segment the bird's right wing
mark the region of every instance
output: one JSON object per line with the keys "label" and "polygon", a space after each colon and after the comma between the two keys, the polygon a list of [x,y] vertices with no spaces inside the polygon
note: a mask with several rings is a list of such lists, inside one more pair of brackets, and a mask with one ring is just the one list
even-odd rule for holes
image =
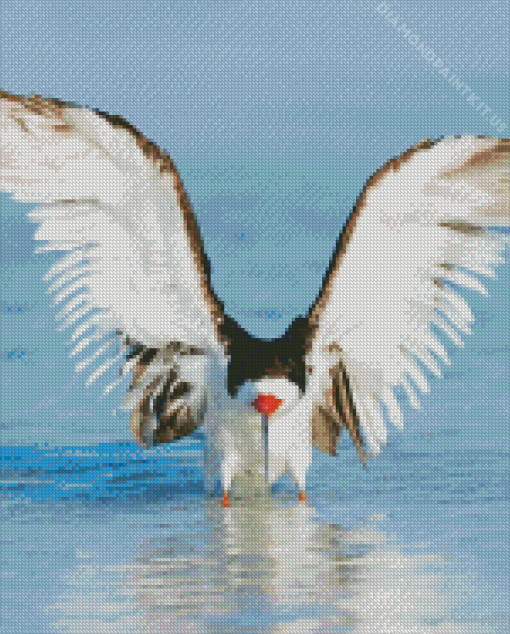
{"label": "bird's right wing", "polygon": [[407,392],[411,405],[418,407],[416,389],[428,392],[428,384],[420,364],[440,377],[440,360],[448,364],[448,357],[431,325],[439,327],[457,344],[462,345],[460,333],[469,333],[473,318],[470,308],[457,291],[457,285],[486,293],[477,275],[494,276],[493,267],[500,262],[507,237],[487,231],[486,226],[510,226],[510,141],[480,137],[454,137],[436,142],[424,141],[386,164],[371,177],[360,196],[340,238],[319,296],[309,312],[306,362],[311,372],[307,390],[314,402],[312,429],[314,444],[325,452],[334,453],[341,427],[347,427],[363,460],[365,441],[374,455],[387,440],[382,403],[394,425],[402,426],[402,415],[393,390],[400,385]]}
{"label": "bird's right wing", "polygon": [[131,428],[136,441],[150,440],[154,427],[157,441],[166,442],[191,432],[201,421],[208,393],[214,386],[216,396],[226,396],[227,330],[233,326],[215,295],[210,282],[209,267],[198,227],[177,171],[171,159],[120,117],[37,96],[26,98],[0,92],[0,188],[18,200],[39,204],[29,215],[40,224],[34,239],[47,242],[41,249],[67,252],[50,270],[45,278],[53,281],[49,290],[56,292],[55,302],[66,302],[60,314],[64,327],[73,326],[74,354],[81,354],[92,342],[100,345],[90,357],[79,362],[76,369],[83,369],[103,354],[107,360],[91,374],[92,381],[117,360],[110,352],[121,346],[119,357],[127,355],[124,371],[132,370],[132,384],[124,406],[132,411]]}

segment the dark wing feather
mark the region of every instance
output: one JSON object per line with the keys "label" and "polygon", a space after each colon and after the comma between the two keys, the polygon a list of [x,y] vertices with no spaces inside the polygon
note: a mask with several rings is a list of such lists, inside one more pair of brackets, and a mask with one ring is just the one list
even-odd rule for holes
{"label": "dark wing feather", "polygon": [[354,404],[349,384],[349,379],[343,363],[339,362],[331,371],[331,377],[329,385],[323,389],[322,398],[315,401],[312,413],[312,443],[318,449],[332,456],[336,456],[339,437],[343,427],[347,430],[356,447],[359,458],[365,465],[366,457],[360,424]]}

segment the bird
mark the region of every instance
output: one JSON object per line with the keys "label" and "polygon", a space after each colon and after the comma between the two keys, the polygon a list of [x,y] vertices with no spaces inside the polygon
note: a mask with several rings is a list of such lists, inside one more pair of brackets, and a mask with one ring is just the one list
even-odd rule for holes
{"label": "bird", "polygon": [[491,228],[509,226],[510,140],[470,135],[424,139],[382,165],[365,183],[340,233],[320,288],[307,313],[296,316],[280,338],[256,338],[227,313],[211,282],[211,269],[198,224],[173,159],[122,117],[79,105],[37,95],[27,97],[0,92],[1,189],[17,200],[34,204],[28,215],[38,225],[33,238],[44,243],[36,250],[64,252],[44,277],[62,308],[57,316],[63,328],[74,327],[72,356],[78,355],[77,371],[101,363],[89,376],[89,384],[120,361],[119,376],[105,390],[105,394],[130,377],[121,407],[128,412],[132,438],[143,448],[173,442],[203,427],[206,447],[205,478],[210,491],[219,480],[221,505],[231,506],[233,481],[240,473],[262,472],[268,487],[287,472],[295,479],[299,501],[306,501],[306,477],[312,458],[312,447],[334,457],[342,430],[347,431],[364,466],[387,443],[387,422],[403,428],[402,402],[419,409],[419,392],[429,392],[428,371],[438,376],[450,362],[442,335],[461,347],[474,317],[459,288],[469,288],[487,294],[479,276],[494,276],[494,268],[503,261],[508,236]]}

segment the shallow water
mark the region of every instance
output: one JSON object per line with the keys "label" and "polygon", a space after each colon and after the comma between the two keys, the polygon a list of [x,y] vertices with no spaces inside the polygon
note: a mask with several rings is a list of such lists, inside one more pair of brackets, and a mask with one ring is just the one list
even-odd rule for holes
{"label": "shallow water", "polygon": [[94,633],[277,633],[331,633],[479,634],[508,632],[508,454],[489,442],[484,448],[468,429],[400,434],[364,472],[347,442],[336,460],[315,452],[309,479],[307,504],[299,504],[290,478],[278,482],[270,496],[260,495],[235,499],[230,509],[222,509],[217,498],[208,498],[203,488],[203,438],[198,434],[168,449],[142,451],[130,444],[58,451],[13,449],[4,451],[2,514],[2,629],[5,634]]}

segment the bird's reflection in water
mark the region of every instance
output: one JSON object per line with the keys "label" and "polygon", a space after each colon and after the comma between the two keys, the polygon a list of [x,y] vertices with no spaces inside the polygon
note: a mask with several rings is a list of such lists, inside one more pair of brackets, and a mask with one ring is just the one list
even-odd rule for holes
{"label": "bird's reflection in water", "polygon": [[[360,530],[345,530],[337,525],[321,523],[312,507],[289,500],[261,495],[248,500],[239,500],[225,510],[213,499],[206,501],[204,514],[197,510],[196,521],[186,527],[181,524],[139,524],[144,533],[129,564],[110,566],[86,566],[74,574],[69,584],[77,587],[72,595],[63,598],[51,609],[62,617],[53,624],[56,632],[116,633],[229,634],[297,634],[304,633],[409,634],[470,633],[469,627],[458,628],[443,615],[442,595],[438,591],[442,567],[432,555],[406,555],[370,522]],[[438,571],[430,572],[434,562]]]}

